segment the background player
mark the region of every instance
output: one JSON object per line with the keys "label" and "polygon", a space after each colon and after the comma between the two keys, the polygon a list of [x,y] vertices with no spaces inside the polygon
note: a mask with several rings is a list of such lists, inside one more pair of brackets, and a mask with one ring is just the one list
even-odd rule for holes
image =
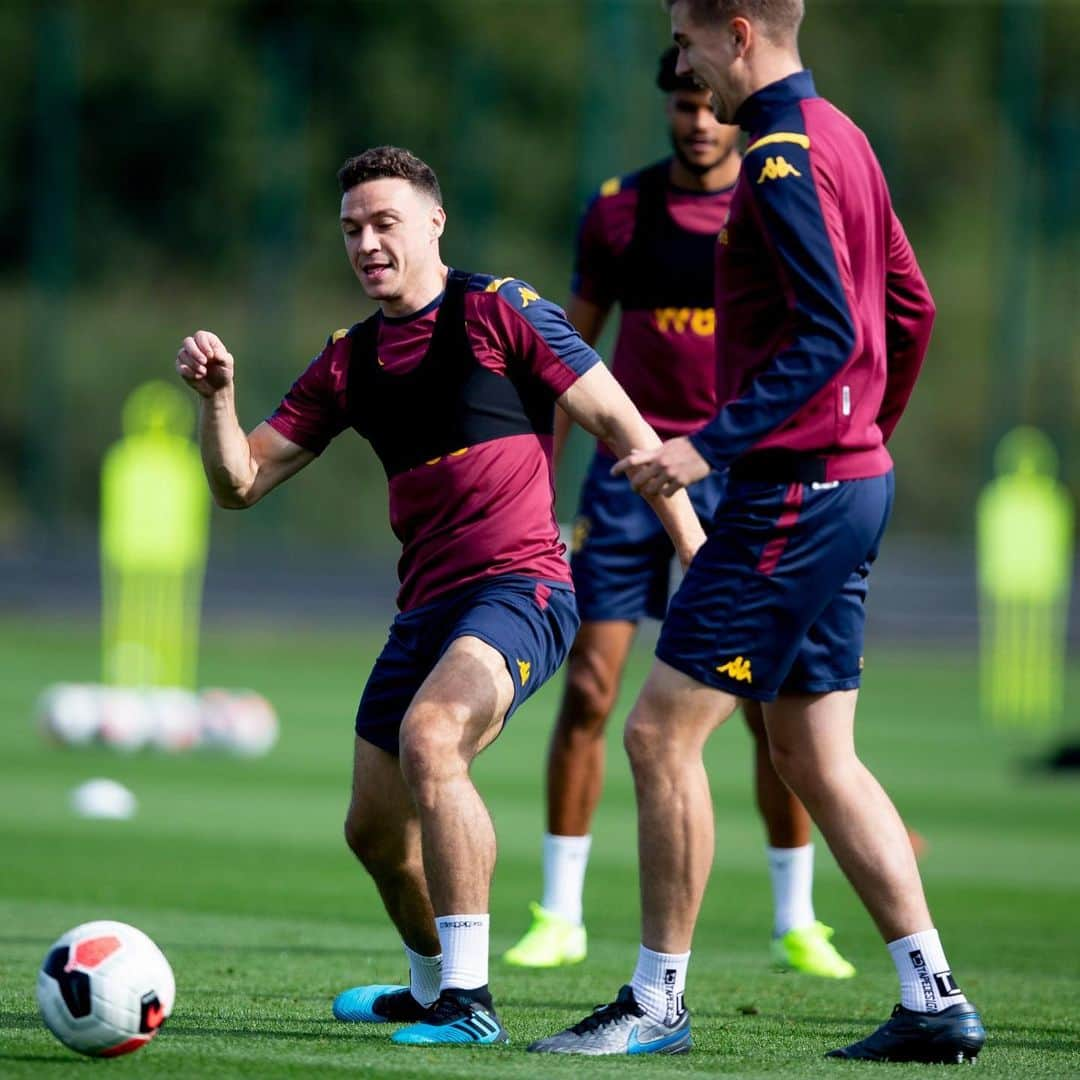
{"label": "background player", "polygon": [[[449,270],[440,259],[439,242],[446,220],[437,178],[428,166],[405,150],[382,146],[347,161],[338,174],[342,192],[340,220],[349,262],[378,311],[366,321],[334,334],[268,420],[246,437],[235,416],[234,360],[220,339],[205,330],[185,339],[176,359],[179,373],[201,396],[200,443],[211,490],[223,507],[247,508],[312,461],[335,436],[350,426],[370,440],[388,475],[391,523],[402,544],[398,616],[369,679],[357,713],[353,789],[345,830],[348,844],[373,877],[410,960],[410,986],[368,986],[345,991],[334,1004],[339,1019],[414,1022],[392,1038],[408,1045],[506,1042],[488,988],[488,894],[496,849],[491,819],[468,775],[471,762],[499,733],[512,712],[561,665],[577,627],[575,603],[553,512],[550,455],[554,402],[619,452],[660,441],[564,314],[519,280]],[[654,500],[685,566],[704,536],[684,493],[676,500]]]}
{"label": "background player", "polygon": [[[627,177],[607,181],[588,208],[580,228],[569,316],[586,342],[594,345],[615,302],[622,309],[612,371],[661,438],[689,434],[715,415],[714,271],[715,239],[725,221],[740,163],[737,126],[719,124],[712,113],[710,93],[688,75],[676,75],[677,47],[662,55],[656,83],[663,92],[673,156]],[[516,967],[550,967],[581,961],[587,952],[581,900],[591,839],[588,833],[603,784],[606,721],[612,710],[638,621],[645,616],[662,619],[667,607],[673,549],[658,519],[624,478],[609,475],[614,459],[601,443],[589,469],[574,530],[572,566],[581,625],[568,659],[565,691],[549,749],[547,776],[548,829],[543,838],[544,892],[529,931],[504,957]],[[781,965],[819,976],[850,977],[855,970],[830,943],[831,930],[816,920],[812,901],[813,851],[809,816],[772,766],[759,703],[747,701],[743,710],[755,741],[755,787],[768,839],[767,853],[774,898],[773,956]],[[702,522],[712,520],[724,477],[715,472],[689,491]],[[571,421],[562,411],[556,416],[555,459],[557,465]]]}
{"label": "background player", "polygon": [[804,802],[881,932],[897,969],[902,1003],[876,1033],[829,1056],[894,1061],[956,1062],[975,1058],[985,1038],[981,1020],[956,983],[930,916],[911,845],[892,802],[854,751],[854,715],[860,676],[867,578],[888,518],[892,497],[892,460],[885,447],[907,403],[929,342],[935,308],[867,140],[849,119],[819,96],[797,53],[802,0],[668,0],[681,71],[692,71],[711,87],[717,118],[743,126],[750,138],[717,258],[718,414],[702,431],[620,461],[639,491],[669,492],[725,469],[731,473],[726,497],[668,612],[651,672],[624,733],[638,799],[642,942],[634,977],[614,1000],[568,1030],[533,1045],[537,1051],[601,1054],[679,1052],[690,1047],[690,1020],[682,999],[691,942],[712,859],[712,808],[701,752],[708,737],[746,695],[761,700],[776,769]]}

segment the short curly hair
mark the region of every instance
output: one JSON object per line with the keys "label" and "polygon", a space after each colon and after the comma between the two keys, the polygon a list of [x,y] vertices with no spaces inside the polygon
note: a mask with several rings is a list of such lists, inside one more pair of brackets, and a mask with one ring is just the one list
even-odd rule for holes
{"label": "short curly hair", "polygon": [[429,165],[408,150],[393,146],[379,146],[367,150],[346,160],[338,171],[337,176],[342,194],[359,184],[380,178],[401,178],[431,197],[440,207],[443,202],[441,190],[436,174]]}

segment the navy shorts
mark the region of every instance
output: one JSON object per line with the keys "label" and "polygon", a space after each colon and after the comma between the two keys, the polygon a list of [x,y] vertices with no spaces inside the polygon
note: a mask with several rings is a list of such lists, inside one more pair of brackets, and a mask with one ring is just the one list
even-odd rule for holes
{"label": "navy shorts", "polygon": [[390,627],[388,639],[375,664],[359,704],[355,726],[357,736],[397,756],[400,724],[418,689],[454,640],[464,636],[477,637],[502,654],[513,682],[514,696],[504,721],[561,666],[579,629],[573,590],[564,583],[546,582],[518,575],[503,575],[482,579],[417,608],[399,614]]}
{"label": "navy shorts", "polygon": [[730,485],[706,543],[701,547],[674,597],[657,644],[656,657],[695,680],[744,698],[770,702],[780,693],[820,693],[857,688],[860,683],[868,576],[891,510],[894,484],[892,472],[879,477],[827,483],[781,484],[742,481]]}
{"label": "navy shorts", "polygon": [[[581,492],[578,515],[573,526],[571,565],[580,616],[583,621],[639,621],[644,615],[663,620],[667,610],[674,549],[660,521],[647,502],[633,490],[626,476],[610,476],[614,459],[598,453],[594,456]],[[688,490],[699,517],[706,525],[712,518],[723,492],[723,475],[714,473]]]}

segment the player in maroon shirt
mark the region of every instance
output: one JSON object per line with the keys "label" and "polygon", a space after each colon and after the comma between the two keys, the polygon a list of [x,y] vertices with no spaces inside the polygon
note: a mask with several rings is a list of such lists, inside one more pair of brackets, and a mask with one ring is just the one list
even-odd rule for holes
{"label": "player in maroon shirt", "polygon": [[[606,181],[587,207],[579,231],[571,299],[566,313],[588,343],[594,345],[615,303],[621,313],[612,366],[615,376],[662,439],[693,433],[716,413],[716,350],[714,336],[714,265],[716,238],[726,219],[740,163],[736,126],[718,124],[711,110],[711,95],[689,76],[676,76],[677,48],[671,47],[662,55],[656,82],[663,95],[673,156],[627,176]],[[565,691],[549,749],[547,772],[548,829],[543,838],[544,892],[527,933],[503,958],[520,967],[552,967],[584,960],[587,944],[582,908],[585,870],[591,845],[590,824],[600,798],[604,770],[605,732],[637,626],[642,617],[663,618],[668,604],[672,549],[655,514],[633,491],[626,477],[611,477],[612,454],[599,443],[582,491],[571,561],[581,625],[567,661]],[[831,928],[816,920],[812,898],[813,854],[810,817],[773,768],[759,702],[747,700],[742,707],[755,742],[755,788],[768,839],[767,856],[774,898],[772,957],[782,967],[826,977],[849,978],[855,971],[830,942]],[[715,473],[689,490],[700,519],[708,524],[722,495],[723,476]],[[560,411],[555,424],[555,463],[569,429],[569,418]]]}
{"label": "player in maroon shirt", "polygon": [[[387,473],[392,526],[402,542],[400,612],[366,685],[357,714],[352,802],[346,820],[347,842],[374,879],[389,915],[401,934],[410,966],[410,984],[355,987],[337,996],[333,1011],[340,1020],[413,1022],[393,1035],[395,1044],[490,1044],[507,1041],[488,991],[488,897],[496,845],[490,817],[469,777],[471,761],[499,732],[514,711],[564,660],[579,621],[554,514],[550,458],[554,403],[620,454],[660,441],[598,358],[557,308],[520,280],[459,271],[444,266],[438,249],[446,218],[437,179],[430,168],[407,151],[381,146],[347,161],[339,173],[342,195],[340,220],[350,265],[378,309],[370,318],[333,335],[270,418],[246,436],[235,417],[234,360],[218,336],[203,330],[185,339],[176,359],[179,375],[201,395],[200,444],[211,489],[220,506],[247,508],[315,459],[334,436],[350,426],[370,441]],[[652,499],[685,566],[704,537],[685,492],[675,499]]]}
{"label": "player in maroon shirt", "polygon": [[895,807],[856,754],[853,736],[868,578],[892,506],[892,462],[885,446],[906,405],[926,353],[935,305],[891,204],[883,174],[865,137],[845,115],[818,95],[797,51],[803,0],[667,0],[682,73],[692,72],[712,89],[717,119],[740,124],[749,139],[728,219],[717,244],[717,415],[700,431],[619,461],[639,492],[668,493],[726,471],[728,488],[709,535],[674,597],[657,646],[657,660],[627,723],[626,739],[638,800],[643,939],[633,979],[614,1000],[568,1030],[532,1045],[536,1051],[599,1054],[679,1053],[690,1048],[690,1020],[683,998],[690,946],[713,856],[713,816],[702,752],[707,737],[734,711],[740,696],[760,700],[776,769],[806,805],[886,941],[899,976],[901,1000],[891,1019],[866,1038],[830,1053],[835,1058],[949,1063],[975,1059],[986,1037],[980,1018],[954,980],[928,909],[912,847]]}

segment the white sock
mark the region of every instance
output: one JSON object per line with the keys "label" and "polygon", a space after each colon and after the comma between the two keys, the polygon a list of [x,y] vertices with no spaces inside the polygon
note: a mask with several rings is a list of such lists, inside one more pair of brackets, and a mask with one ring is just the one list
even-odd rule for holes
{"label": "white sock", "polygon": [[684,1010],[684,996],[690,952],[679,954],[667,954],[654,952],[641,945],[637,964],[631,983],[635,999],[644,1012],[653,1019],[670,1025],[674,1023]]}
{"label": "white sock", "polygon": [[591,836],[561,836],[545,833],[543,839],[543,862],[544,890],[541,905],[546,910],[557,914],[577,925],[582,925],[582,906],[584,881],[591,843]]}
{"label": "white sock", "polygon": [[425,956],[415,952],[403,943],[409,964],[410,978],[410,990],[414,998],[423,1006],[429,1006],[438,998],[441,984],[442,962],[442,953],[435,956]]}
{"label": "white sock", "polygon": [[812,843],[801,847],[789,848],[766,847],[774,904],[774,936],[781,937],[789,931],[810,926],[815,922],[812,894],[814,859],[814,848]]}
{"label": "white sock", "polygon": [[933,1013],[968,1001],[954,981],[936,929],[930,929],[888,943],[888,948],[896,967],[900,982],[901,1003],[905,1008],[918,1012]]}
{"label": "white sock", "polygon": [[459,914],[439,916],[435,920],[443,955],[440,988],[474,989],[486,985],[488,981],[489,941],[489,913],[477,914]]}

